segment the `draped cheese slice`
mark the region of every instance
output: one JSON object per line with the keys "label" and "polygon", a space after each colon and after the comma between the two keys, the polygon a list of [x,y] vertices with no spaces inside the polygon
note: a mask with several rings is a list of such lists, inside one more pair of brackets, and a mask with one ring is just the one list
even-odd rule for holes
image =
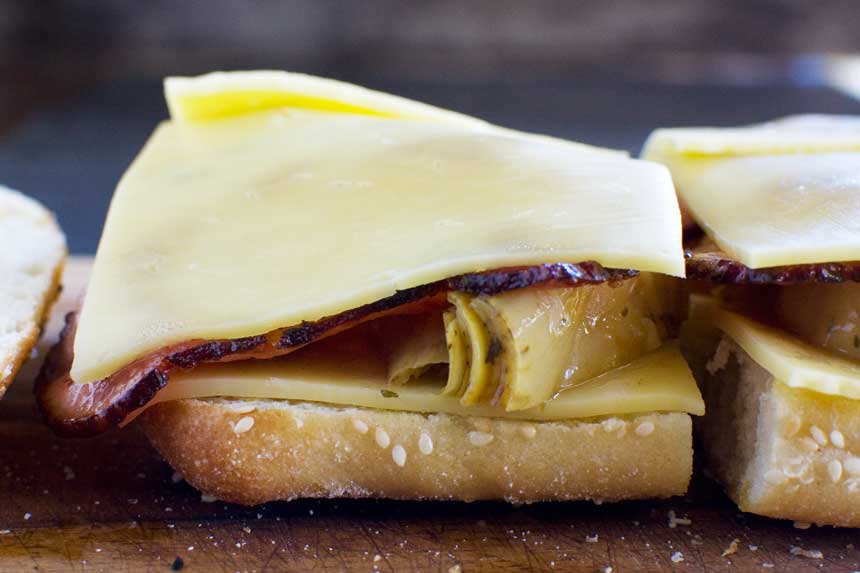
{"label": "draped cheese slice", "polygon": [[183,341],[249,336],[335,314],[390,296],[396,291],[468,272],[532,264],[594,260],[604,265],[683,276],[680,217],[669,174],[663,166],[612,155],[594,154],[552,141],[479,131],[452,124],[290,110],[276,110],[205,123],[166,123],[160,126],[120,183],[112,201],[74,343],[73,380],[84,383],[100,379],[149,352]]}
{"label": "draped cheese slice", "polygon": [[215,72],[196,77],[172,77],[164,80],[165,95],[171,118],[177,121],[203,121],[247,114],[251,112],[282,108],[308,109],[341,113],[372,115],[393,118],[418,119],[459,123],[474,126],[484,126],[488,124],[479,119],[419,102],[335,80],[291,72],[268,70]]}
{"label": "draped cheese slice", "polygon": [[582,151],[627,156],[626,152],[597,147],[536,134],[523,133],[491,124],[481,119],[390,94],[335,80],[285,71],[254,70],[250,71],[215,72],[195,77],[170,77],[164,81],[165,95],[172,120],[179,122],[203,122],[272,109],[298,109],[450,123],[478,130],[489,130],[495,133],[563,143]]}
{"label": "draped cheese slice", "polygon": [[716,308],[713,312],[714,323],[743,349],[757,363],[772,374],[776,379],[791,387],[806,389],[817,393],[841,396],[852,399],[860,399],[860,364],[834,355],[823,349],[812,346],[785,332],[729,311]]}
{"label": "draped cheese slice", "polygon": [[646,142],[643,157],[664,163],[670,168],[679,193],[696,220],[723,251],[736,260],[751,268],[859,260],[860,256],[860,118],[817,116],[802,116],[750,127],[731,129],[659,129]]}
{"label": "draped cheese slice", "polygon": [[787,117],[764,123],[741,127],[727,128],[702,127],[680,128],[664,128],[655,130],[647,140],[642,155],[648,157],[671,158],[675,156],[733,156],[860,151],[860,117],[848,116],[807,114]]}
{"label": "draped cheese slice", "polygon": [[255,361],[241,364],[233,363],[204,366],[177,375],[172,383],[158,393],[153,403],[178,399],[211,397],[270,398],[389,410],[537,420],[561,420],[659,411],[686,412],[697,415],[704,414],[704,403],[687,365],[676,346],[668,344],[622,367],[612,370],[573,389],[564,391],[540,407],[512,412],[488,405],[463,406],[458,398],[440,393],[445,380],[426,377],[384,392],[386,381],[386,365],[369,354],[350,349],[339,359],[328,357],[331,347],[300,353],[287,360]]}

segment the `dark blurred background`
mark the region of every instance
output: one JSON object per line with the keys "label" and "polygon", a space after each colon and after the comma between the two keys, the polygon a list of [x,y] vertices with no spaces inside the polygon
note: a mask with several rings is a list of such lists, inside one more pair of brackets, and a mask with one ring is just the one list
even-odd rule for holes
{"label": "dark blurred background", "polygon": [[38,197],[58,212],[75,252],[93,251],[113,185],[156,122],[167,115],[159,89],[163,75],[195,74],[218,69],[257,68],[289,69],[333,76],[453,108],[513,126],[636,151],[654,125],[743,123],[803,111],[860,113],[858,100],[849,96],[860,76],[853,54],[860,53],[860,3],[856,0],[617,0],[613,1],[413,0],[178,1],[90,0],[0,0],[0,180]]}

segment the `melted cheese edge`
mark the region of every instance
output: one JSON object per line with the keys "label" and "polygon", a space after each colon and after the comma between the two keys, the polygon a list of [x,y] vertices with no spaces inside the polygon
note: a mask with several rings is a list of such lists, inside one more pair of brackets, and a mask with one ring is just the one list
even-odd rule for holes
{"label": "melted cheese edge", "polygon": [[860,118],[832,116],[800,116],[744,128],[723,129],[705,128],[663,129],[654,132],[645,145],[642,157],[667,164],[671,171],[679,194],[697,221],[726,253],[750,268],[855,260],[860,259]]}
{"label": "melted cheese edge", "polygon": [[663,165],[582,151],[563,143],[471,129],[454,124],[292,110],[275,110],[204,123],[162,123],[121,181],[111,205],[77,331],[71,375],[78,383],[101,379],[146,353],[183,341],[243,337],[328,316],[378,300],[405,289],[464,273],[510,266],[595,260],[607,266],[684,276],[680,216],[670,177]]}
{"label": "melted cheese edge", "polygon": [[659,349],[573,388],[564,390],[540,407],[510,412],[485,404],[465,407],[456,396],[441,394],[445,381],[426,376],[403,386],[387,387],[385,363],[368,354],[345,352],[340,359],[323,358],[315,351],[282,360],[257,361],[202,366],[173,377],[170,384],[157,394],[152,403],[189,398],[224,397],[280,399],[389,410],[548,421],[660,411],[703,415],[704,404],[689,368],[675,345],[667,344]]}

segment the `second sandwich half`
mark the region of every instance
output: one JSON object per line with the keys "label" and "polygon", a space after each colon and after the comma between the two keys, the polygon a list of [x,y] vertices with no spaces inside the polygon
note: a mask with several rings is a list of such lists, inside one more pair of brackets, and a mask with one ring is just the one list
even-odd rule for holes
{"label": "second sandwich half", "polygon": [[336,82],[292,74],[255,72],[204,76],[167,85],[173,119],[160,125],[116,189],[82,309],[68,317],[64,336],[49,357],[36,390],[48,423],[61,435],[90,436],[139,417],[153,444],[193,485],[224,500],[246,503],[321,496],[511,500],[587,499],[608,500],[675,495],[686,491],[692,464],[691,414],[704,413],[700,395],[675,342],[683,308],[681,222],[671,179],[665,167],[606,150],[499,128],[475,119]]}

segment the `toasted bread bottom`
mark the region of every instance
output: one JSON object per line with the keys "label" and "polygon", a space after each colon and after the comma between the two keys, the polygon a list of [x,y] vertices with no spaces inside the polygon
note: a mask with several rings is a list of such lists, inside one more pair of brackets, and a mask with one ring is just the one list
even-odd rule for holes
{"label": "toasted bread bottom", "polygon": [[696,420],[696,429],[710,468],[742,510],[767,516],[814,523],[855,527],[860,526],[860,402],[842,397],[825,395],[784,385],[751,359],[738,345],[726,337],[714,340],[690,354],[692,368],[701,387],[706,404],[706,415]]}
{"label": "toasted bread bottom", "polygon": [[272,500],[318,497],[472,500],[499,499],[515,502],[588,499],[606,501],[679,495],[685,493],[692,471],[691,417],[683,413],[661,413],[580,421],[539,423],[438,414],[420,414],[269,400],[188,399],[158,404],[144,412],[139,420],[156,449],[195,487],[222,500],[252,505]]}

